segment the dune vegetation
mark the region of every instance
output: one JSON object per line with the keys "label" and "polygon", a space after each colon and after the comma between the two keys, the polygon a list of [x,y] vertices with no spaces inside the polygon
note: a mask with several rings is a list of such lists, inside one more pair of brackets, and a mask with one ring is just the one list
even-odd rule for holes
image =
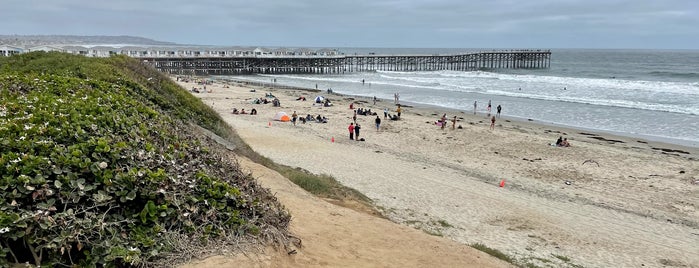
{"label": "dune vegetation", "polygon": [[283,245],[289,241],[288,227],[291,217],[271,193],[257,184],[251,175],[241,171],[230,152],[197,130],[202,127],[234,143],[237,153],[249,151],[249,147],[231,138],[235,133],[215,112],[160,73],[128,57],[88,58],[58,53],[37,52],[0,59],[0,268],[23,262],[45,267],[89,267],[170,266],[196,256],[246,244],[270,244]]}

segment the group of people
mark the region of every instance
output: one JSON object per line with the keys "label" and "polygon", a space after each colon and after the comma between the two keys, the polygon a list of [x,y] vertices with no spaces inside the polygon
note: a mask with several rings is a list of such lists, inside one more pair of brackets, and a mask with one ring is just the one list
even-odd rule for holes
{"label": "group of people", "polygon": [[319,114],[315,117],[311,116],[313,115],[308,114],[304,117],[299,117],[297,116],[295,110],[292,116],[292,122],[295,126],[296,122],[296,118],[298,118],[298,122],[299,121],[304,124],[307,122],[327,123],[328,123],[328,119],[324,116],[322,116]]}
{"label": "group of people", "polygon": [[[448,123],[448,119],[447,118],[446,113],[444,113],[441,118],[436,121],[435,124],[439,126],[443,130]],[[453,117],[451,120],[452,125],[452,129],[455,129],[456,127],[455,125],[458,120],[457,121],[457,116],[453,116]]]}
{"label": "group of people", "polygon": [[[234,114],[248,114],[248,113],[244,108],[240,110],[236,109],[238,108],[233,108],[231,113]],[[251,115],[257,115],[257,110],[253,108],[249,113]]]}
{"label": "group of people", "polygon": [[376,115],[376,113],[371,111],[371,109],[356,108],[358,109],[354,110],[355,115],[362,115],[367,116],[372,115]]}
{"label": "group of people", "polygon": [[322,104],[324,108],[325,107],[329,107],[333,105],[329,99],[328,98],[324,98],[318,97],[315,99],[315,103]]}
{"label": "group of people", "polygon": [[[253,104],[267,104],[271,102],[272,103],[274,107],[280,107],[281,105],[280,100],[276,97],[271,94],[272,93],[267,93],[264,98],[257,98],[252,101]],[[272,100],[270,101],[266,98],[272,98]]]}
{"label": "group of people", "polygon": [[206,87],[204,84],[203,89],[201,88],[193,87],[191,91],[191,92],[198,93],[207,93],[205,92],[211,93],[214,91],[210,90],[207,91]]}
{"label": "group of people", "polygon": [[[492,105],[491,100],[489,100],[486,109],[488,117],[490,117],[491,113]],[[499,118],[501,114],[502,108],[501,104],[496,107],[496,116]],[[478,104],[477,100],[475,100],[473,106],[474,104],[474,115],[477,114],[477,108]]]}
{"label": "group of people", "polygon": [[396,114],[391,115],[389,112],[388,108],[384,108],[384,112],[383,110],[385,120],[386,119],[389,119],[393,121],[396,121],[400,119],[400,117],[402,110],[400,106],[399,104],[396,110]]}
{"label": "group of people", "polygon": [[353,121],[348,127],[349,132],[349,136],[350,140],[355,140],[359,141],[360,140],[359,136],[361,127],[361,125],[357,123],[356,126]]}
{"label": "group of people", "polygon": [[569,147],[571,146],[567,139],[568,138],[562,138],[560,135],[557,141],[556,140],[555,146],[560,147]]}
{"label": "group of people", "polygon": [[254,99],[252,103],[255,104],[266,104],[274,101],[270,101],[266,98],[257,98],[255,99]]}

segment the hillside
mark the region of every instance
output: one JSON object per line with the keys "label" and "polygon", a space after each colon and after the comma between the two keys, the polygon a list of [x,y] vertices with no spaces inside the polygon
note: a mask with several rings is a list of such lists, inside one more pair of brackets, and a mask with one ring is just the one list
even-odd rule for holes
{"label": "hillside", "polygon": [[[152,267],[172,266],[204,253],[239,249],[244,245],[287,245],[290,215],[269,191],[261,187],[232,160],[232,153],[205,136],[199,135],[198,125],[226,138],[233,133],[217,114],[161,74],[126,57],[101,59],[40,52],[0,59],[0,198],[0,267],[27,262],[37,265],[63,266]],[[241,151],[246,148],[240,144],[235,144]]]}

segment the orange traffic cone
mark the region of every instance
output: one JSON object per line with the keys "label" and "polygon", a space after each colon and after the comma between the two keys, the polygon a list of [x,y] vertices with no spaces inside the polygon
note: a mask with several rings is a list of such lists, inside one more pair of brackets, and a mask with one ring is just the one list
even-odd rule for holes
{"label": "orange traffic cone", "polygon": [[504,187],[505,183],[505,182],[504,178],[503,181],[502,179],[499,185],[500,187]]}

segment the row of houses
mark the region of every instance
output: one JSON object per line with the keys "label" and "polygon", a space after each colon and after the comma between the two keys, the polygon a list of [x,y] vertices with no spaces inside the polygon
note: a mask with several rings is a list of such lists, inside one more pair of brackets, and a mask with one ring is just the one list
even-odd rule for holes
{"label": "row of houses", "polygon": [[260,47],[169,47],[149,47],[127,46],[122,47],[94,46],[90,47],[69,45],[65,46],[46,45],[28,48],[5,45],[0,45],[0,56],[9,56],[36,51],[56,51],[89,57],[108,57],[114,55],[125,55],[137,58],[168,57],[180,58],[185,57],[325,57],[340,56],[341,54],[338,50],[332,49],[321,49],[315,50],[307,48],[298,48],[294,49],[282,48],[271,49]]}

